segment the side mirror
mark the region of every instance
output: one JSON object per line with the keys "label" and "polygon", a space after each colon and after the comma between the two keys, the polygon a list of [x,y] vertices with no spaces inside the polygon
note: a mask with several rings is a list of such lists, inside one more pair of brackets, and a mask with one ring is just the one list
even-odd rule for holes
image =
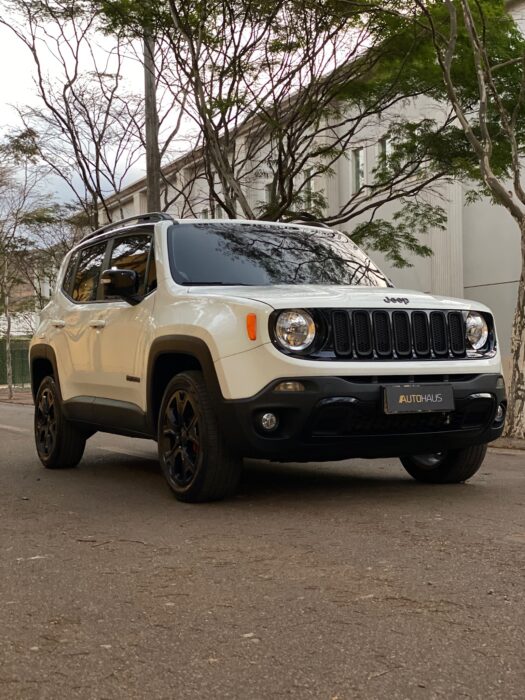
{"label": "side mirror", "polygon": [[140,299],[136,297],[138,290],[138,275],[134,270],[118,269],[110,269],[103,272],[100,279],[101,283],[104,287],[104,297],[118,297],[133,305],[139,303]]}

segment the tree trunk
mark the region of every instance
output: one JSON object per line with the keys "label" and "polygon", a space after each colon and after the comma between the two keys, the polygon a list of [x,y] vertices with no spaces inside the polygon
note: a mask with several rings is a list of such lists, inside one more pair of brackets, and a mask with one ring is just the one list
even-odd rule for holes
{"label": "tree trunk", "polygon": [[7,293],[4,299],[5,304],[4,308],[6,319],[6,373],[7,385],[8,399],[13,399],[13,376],[11,350],[11,317],[9,307],[9,298]]}
{"label": "tree trunk", "polygon": [[161,211],[160,180],[160,158],[158,140],[159,125],[156,98],[156,75],[154,59],[155,40],[148,32],[144,34],[144,79],[146,162],[147,202],[148,213]]}
{"label": "tree trunk", "polygon": [[[104,203],[99,203],[97,196],[92,196],[91,203],[90,201],[89,206],[86,202],[86,211],[90,213],[88,213],[88,225],[93,231],[97,230],[100,226],[100,216],[102,212],[108,215],[108,209],[103,207]],[[109,217],[107,221],[112,221]]]}
{"label": "tree trunk", "polygon": [[512,329],[511,352],[512,365],[508,401],[508,409],[505,433],[508,437],[525,439],[525,221],[520,224],[522,243],[522,266],[518,290],[517,302]]}
{"label": "tree trunk", "polygon": [[11,318],[9,304],[10,304],[8,288],[8,267],[7,256],[4,263],[3,276],[3,301],[4,313],[6,320],[6,375],[7,383],[8,399],[13,399],[13,376],[12,369],[11,346]]}

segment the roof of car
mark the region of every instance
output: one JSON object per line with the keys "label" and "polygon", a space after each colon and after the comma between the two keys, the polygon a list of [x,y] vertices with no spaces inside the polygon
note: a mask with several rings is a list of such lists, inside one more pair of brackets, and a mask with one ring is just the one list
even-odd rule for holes
{"label": "roof of car", "polygon": [[233,224],[264,225],[285,228],[294,227],[321,228],[330,229],[330,227],[320,222],[310,221],[298,221],[282,222],[259,220],[237,219],[176,218],[164,212],[154,212],[121,219],[121,220],[109,223],[84,236],[80,242],[81,244],[99,237],[106,235],[113,234],[123,229],[129,228],[138,224],[152,225],[162,221],[168,221],[174,224],[196,223]]}

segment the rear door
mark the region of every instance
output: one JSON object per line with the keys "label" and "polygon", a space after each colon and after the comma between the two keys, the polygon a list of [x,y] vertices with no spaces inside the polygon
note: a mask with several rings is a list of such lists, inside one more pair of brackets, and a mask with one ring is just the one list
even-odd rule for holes
{"label": "rear door", "polygon": [[108,240],[83,247],[79,252],[76,269],[69,287],[63,290],[65,295],[63,302],[60,334],[57,340],[61,346],[57,356],[59,364],[59,373],[64,399],[102,395],[104,390],[104,378],[101,373],[100,357],[97,350],[97,332],[96,321],[100,300],[99,278],[107,262],[108,251]]}

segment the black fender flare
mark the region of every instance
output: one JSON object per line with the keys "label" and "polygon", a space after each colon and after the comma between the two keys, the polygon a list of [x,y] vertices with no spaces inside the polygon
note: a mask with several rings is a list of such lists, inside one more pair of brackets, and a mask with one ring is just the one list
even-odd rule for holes
{"label": "black fender flare", "polygon": [[44,359],[50,362],[53,369],[53,373],[60,400],[62,401],[62,397],[60,383],[57,360],[55,352],[52,346],[44,343],[38,343],[30,347],[29,357],[31,384],[31,389],[34,401],[36,398],[36,389],[34,379],[34,364],[37,359]]}
{"label": "black fender flare", "polygon": [[201,366],[204,378],[209,391],[210,398],[215,406],[224,401],[211,353],[208,346],[204,340],[190,336],[182,335],[169,335],[157,338],[153,341],[149,349],[147,369],[147,414],[150,425],[155,435],[156,429],[154,411],[154,396],[153,373],[157,361],[161,356],[172,354],[186,355],[197,360]]}

